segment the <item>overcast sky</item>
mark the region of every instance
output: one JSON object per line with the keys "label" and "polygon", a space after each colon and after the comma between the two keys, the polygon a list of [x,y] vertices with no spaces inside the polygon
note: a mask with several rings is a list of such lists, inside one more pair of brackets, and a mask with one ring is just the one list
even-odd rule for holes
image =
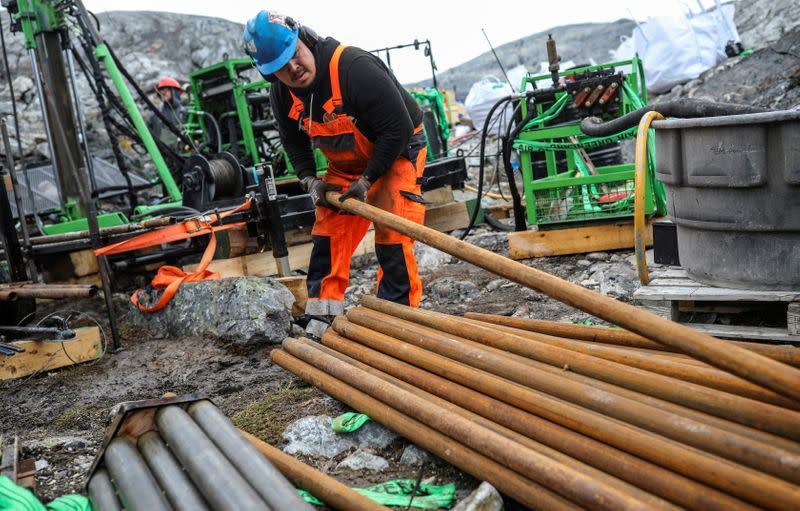
{"label": "overcast sky", "polygon": [[[262,9],[274,10],[289,15],[323,35],[332,35],[345,44],[357,46],[367,50],[413,42],[415,38],[431,40],[434,57],[440,71],[460,64],[488,50],[481,28],[485,29],[492,43],[496,46],[555,26],[586,22],[604,22],[632,16],[639,20],[656,15],[681,15],[690,9],[698,13],[701,1],[706,7],[714,5],[714,0],[573,0],[569,1],[537,0],[490,0],[481,2],[436,0],[392,2],[344,0],[331,1],[263,0],[235,0],[202,2],[194,0],[84,0],[86,7],[95,12],[118,10],[139,10],[164,11],[218,17],[244,23]],[[421,53],[410,49],[392,52],[392,66],[400,81],[406,83],[430,77],[429,65]],[[202,34],[185,34],[186,38],[202,37]]]}

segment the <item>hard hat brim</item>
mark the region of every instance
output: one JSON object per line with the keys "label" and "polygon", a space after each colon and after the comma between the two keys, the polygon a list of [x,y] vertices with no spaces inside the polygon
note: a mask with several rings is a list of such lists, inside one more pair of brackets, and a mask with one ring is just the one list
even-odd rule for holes
{"label": "hard hat brim", "polygon": [[298,38],[297,33],[294,33],[294,37],[290,43],[278,57],[270,61],[263,63],[255,62],[257,68],[262,75],[271,75],[283,68],[291,59],[293,57],[296,50],[297,42]]}

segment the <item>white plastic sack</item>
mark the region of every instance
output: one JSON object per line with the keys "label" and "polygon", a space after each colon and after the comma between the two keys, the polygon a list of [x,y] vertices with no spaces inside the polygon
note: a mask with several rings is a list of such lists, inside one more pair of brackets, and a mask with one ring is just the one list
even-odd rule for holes
{"label": "white plastic sack", "polygon": [[[502,81],[494,76],[488,76],[473,84],[464,102],[469,117],[476,129],[482,130],[489,111],[496,102],[518,90],[523,77],[527,72],[524,66],[520,65],[508,71],[509,80],[514,84],[513,91],[508,82]],[[504,131],[512,113],[511,106],[509,105],[503,109],[495,110],[488,132],[496,135]]]}
{"label": "white plastic sack", "polygon": [[[724,47],[729,40],[739,41],[739,37],[733,20],[735,8],[733,4],[718,4],[717,9],[697,14],[690,17],[670,16],[649,18],[646,23],[638,26],[634,31],[634,45],[644,64],[646,81],[649,90],[658,93],[667,92],[677,85],[698,77],[701,73],[714,66],[726,58]],[[625,48],[618,48],[618,52],[623,52]]]}

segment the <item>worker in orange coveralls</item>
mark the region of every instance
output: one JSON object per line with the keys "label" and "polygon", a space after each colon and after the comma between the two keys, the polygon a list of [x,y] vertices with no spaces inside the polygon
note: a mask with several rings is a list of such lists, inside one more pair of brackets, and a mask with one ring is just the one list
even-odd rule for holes
{"label": "worker in orange coveralls", "polygon": [[[371,222],[358,216],[341,213],[326,200],[326,191],[343,190],[341,199],[354,198],[418,223],[423,223],[425,210],[420,184],[427,153],[427,144],[422,128],[422,110],[378,57],[359,48],[344,46],[332,38],[321,38],[289,17],[263,10],[246,24],[243,41],[244,48],[262,75],[272,82],[271,103],[281,140],[298,177],[315,204],[316,219],[312,232],[313,247],[308,274],[307,335],[319,339],[334,317],[343,313],[344,295],[348,284],[351,256],[368,229]],[[377,297],[416,307],[420,301],[422,288],[414,255],[412,239],[380,225],[375,225],[376,254],[379,262]],[[322,177],[317,177],[313,148],[319,148],[328,159],[328,172]]]}

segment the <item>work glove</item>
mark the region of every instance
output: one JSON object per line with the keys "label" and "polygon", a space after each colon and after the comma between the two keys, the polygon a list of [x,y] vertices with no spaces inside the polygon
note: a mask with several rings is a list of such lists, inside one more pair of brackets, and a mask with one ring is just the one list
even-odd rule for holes
{"label": "work glove", "polygon": [[347,199],[352,197],[359,201],[364,202],[366,201],[367,193],[371,185],[370,181],[366,177],[362,176],[351,184],[349,188],[339,197],[339,201],[343,202]]}
{"label": "work glove", "polygon": [[302,183],[305,189],[309,194],[315,207],[317,205],[334,210],[338,209],[329,202],[326,197],[326,193],[329,191],[340,191],[341,187],[331,185],[322,180],[315,177],[307,177],[302,180]]}

